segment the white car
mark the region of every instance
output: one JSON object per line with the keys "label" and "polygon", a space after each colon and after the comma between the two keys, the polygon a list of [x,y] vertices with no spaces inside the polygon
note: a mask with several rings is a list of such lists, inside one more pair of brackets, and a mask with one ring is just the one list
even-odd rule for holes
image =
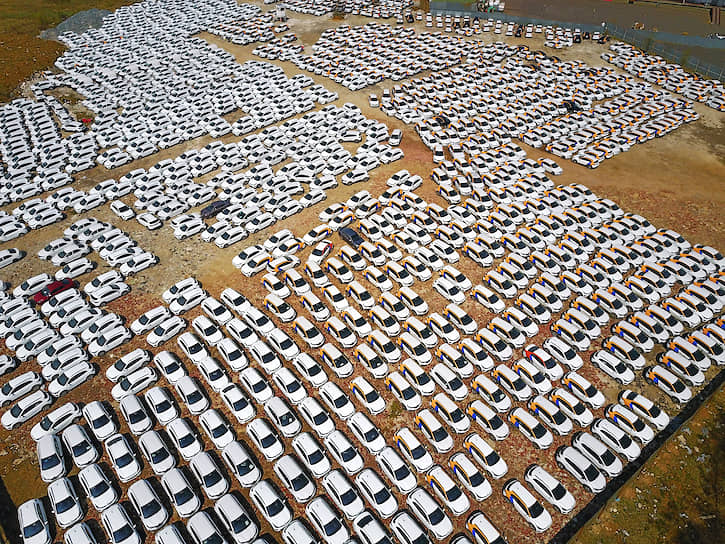
{"label": "white car", "polygon": [[326,474],[322,480],[322,484],[328,496],[348,520],[353,520],[363,512],[365,508],[364,503],[357,491],[343,471],[339,469],[335,469]]}
{"label": "white car", "polygon": [[248,423],[246,431],[253,443],[268,461],[274,460],[280,457],[284,451],[284,445],[270,424],[265,419],[257,418]]}
{"label": "white car", "polygon": [[273,470],[280,480],[298,503],[304,503],[310,500],[315,495],[317,490],[314,483],[304,470],[302,466],[294,455],[285,455],[278,460],[273,466]]}
{"label": "white car", "polygon": [[126,205],[123,201],[119,200],[114,200],[110,205],[111,210],[120,218],[125,221],[134,218],[136,215],[132,208]]}
{"label": "white car", "polygon": [[57,523],[62,528],[67,528],[74,524],[82,519],[84,515],[84,511],[72,482],[69,478],[61,478],[49,484],[47,489],[49,501]]}
{"label": "white car", "polygon": [[153,470],[155,474],[162,475],[176,466],[176,460],[170,450],[158,432],[154,430],[148,430],[139,437],[138,444],[140,450]]}
{"label": "white car", "polygon": [[320,535],[326,544],[343,544],[348,541],[350,536],[349,531],[346,526],[339,517],[326,498],[321,496],[314,499],[306,506],[305,511],[307,517]]}
{"label": "white car", "polygon": [[150,252],[141,252],[132,257],[132,258],[121,264],[119,270],[123,277],[127,277],[153,266],[159,262],[159,258]]}
{"label": "white car", "polygon": [[561,482],[539,465],[534,464],[526,469],[524,477],[525,481],[548,502],[558,510],[561,514],[567,514],[573,510],[576,504],[575,500],[571,493],[563,486]]}
{"label": "white car", "polygon": [[214,510],[226,530],[233,538],[236,544],[247,544],[253,541],[257,537],[259,530],[259,525],[256,520],[256,516],[250,513],[246,507],[232,494],[226,494],[217,500],[214,506]]}
{"label": "white car", "polygon": [[111,393],[114,399],[118,401],[127,396],[136,394],[158,380],[157,375],[154,369],[147,367],[143,367],[122,378],[112,389]]}
{"label": "white car", "polygon": [[37,455],[41,478],[45,482],[51,482],[65,476],[67,472],[66,461],[60,439],[57,435],[52,434],[44,436],[37,442],[36,447]]}
{"label": "white car", "polygon": [[208,295],[204,290],[199,287],[194,287],[196,288],[189,289],[174,298],[169,304],[169,308],[173,315],[178,315],[191,309],[200,304]]}
{"label": "white car", "polygon": [[63,442],[70,453],[74,464],[80,468],[83,468],[97,461],[100,455],[100,453],[91,440],[82,426],[77,424],[72,424],[62,432],[62,436]]}
{"label": "white car", "polygon": [[144,333],[151,330],[168,318],[172,315],[165,306],[161,305],[153,308],[147,311],[132,322],[130,328],[133,333],[137,335]]}
{"label": "white car", "polygon": [[4,406],[40,388],[43,383],[43,378],[37,372],[31,371],[27,371],[5,382],[0,390],[0,406]]}
{"label": "white car", "polygon": [[355,477],[355,483],[361,494],[375,510],[381,518],[386,519],[392,516],[398,509],[398,504],[396,499],[390,492],[384,482],[374,470],[369,468],[365,468]]}
{"label": "white car", "polygon": [[450,535],[454,529],[450,518],[446,515],[438,504],[427,491],[421,488],[418,488],[409,494],[406,503],[409,509],[413,514],[432,534],[438,540],[442,540]]}
{"label": "white car", "polygon": [[89,296],[90,302],[95,306],[102,306],[130,292],[131,288],[128,284],[121,282],[108,284],[93,291]]}
{"label": "white car", "polygon": [[48,393],[52,396],[56,398],[61,396],[87,381],[96,374],[94,366],[86,362],[81,361],[67,368],[48,384]]}
{"label": "white car", "polygon": [[164,320],[155,327],[147,336],[147,341],[152,347],[157,347],[172,338],[185,329],[187,324],[185,319],[175,315],[173,315]]}
{"label": "white car", "polygon": [[115,434],[105,441],[105,447],[111,463],[120,481],[125,483],[137,477],[141,472],[142,466],[137,458],[126,437],[120,434]]}
{"label": "white car", "polygon": [[[205,343],[211,346],[216,346],[224,337],[224,335],[218,326],[210,320],[207,316],[202,315],[192,319],[192,326],[200,336]],[[180,342],[183,335],[179,339]]]}
{"label": "white car", "polygon": [[275,531],[281,531],[292,521],[293,513],[288,504],[284,496],[269,479],[265,479],[253,486],[250,490],[250,497],[252,501]]}
{"label": "white car", "polygon": [[201,500],[189,482],[184,473],[180,468],[173,468],[163,475],[161,479],[161,483],[170,501],[180,518],[188,518],[198,511],[202,504]]}
{"label": "white car", "polygon": [[200,486],[209,499],[216,500],[228,491],[229,487],[229,482],[208,451],[202,451],[193,456],[190,460],[189,467],[196,478]]}
{"label": "white car", "polygon": [[101,401],[93,401],[83,406],[83,415],[86,421],[97,440],[102,441],[117,432],[117,427],[109,409]]}
{"label": "white car", "polygon": [[82,469],[78,474],[80,482],[84,490],[85,494],[89,499],[91,503],[98,512],[102,512],[117,502],[119,498],[119,494],[109,478],[98,464],[93,464]]}
{"label": "white car", "polygon": [[76,259],[66,264],[55,273],[55,279],[58,281],[65,279],[73,279],[89,272],[95,268],[95,263],[94,263],[83,256],[82,258]]}
{"label": "white car", "polygon": [[207,434],[214,445],[218,449],[222,449],[235,440],[235,435],[232,427],[223,415],[215,409],[208,409],[199,416],[199,422],[201,426]]}
{"label": "white car", "polygon": [[137,531],[124,508],[121,504],[115,504],[102,512],[101,517],[102,524],[108,536],[110,544],[141,544],[141,537]]}
{"label": "white car", "polygon": [[170,438],[183,459],[189,460],[202,451],[203,447],[197,433],[192,425],[184,418],[176,418],[168,424],[166,429]]}
{"label": "white car", "polygon": [[386,408],[386,402],[369,382],[363,376],[357,376],[350,382],[350,389],[353,394],[373,415],[381,413]]}
{"label": "white car", "polygon": [[119,326],[104,332],[97,338],[89,344],[88,349],[89,353],[95,357],[103,354],[121,345],[132,338],[133,334],[125,326]]}
{"label": "white car", "polygon": [[161,528],[165,524],[169,517],[169,513],[150,484],[148,480],[140,480],[130,485],[127,491],[128,497],[147,531],[155,531]]}
{"label": "white car", "polygon": [[251,456],[246,447],[241,442],[235,441],[227,445],[222,451],[222,457],[234,476],[236,477],[242,487],[247,488],[251,487],[261,479],[262,473],[261,469]]}
{"label": "white car", "polygon": [[435,290],[448,301],[457,304],[462,304],[466,299],[465,293],[461,289],[446,278],[439,278],[434,281],[432,285]]}
{"label": "white car", "polygon": [[502,491],[505,498],[510,501],[514,508],[534,529],[538,533],[546,531],[552,524],[552,520],[551,516],[545,508],[540,504],[529,490],[517,479],[512,479],[505,483]]}

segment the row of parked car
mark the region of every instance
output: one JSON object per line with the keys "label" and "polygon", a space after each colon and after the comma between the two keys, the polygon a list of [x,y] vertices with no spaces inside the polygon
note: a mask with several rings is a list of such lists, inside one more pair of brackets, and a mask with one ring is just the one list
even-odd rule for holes
{"label": "row of parked car", "polygon": [[372,5],[360,0],[346,0],[343,2],[336,2],[332,0],[325,0],[321,1],[311,0],[291,0],[284,3],[285,9],[295,12],[317,16],[321,16],[335,12],[341,12],[347,14],[386,19],[395,16],[413,4],[410,0],[381,0]]}
{"label": "row of parked car", "polygon": [[[600,33],[583,32],[577,28],[566,27],[528,23],[527,25],[510,21],[504,25],[504,21],[489,17],[484,19],[479,17],[442,15],[438,14],[434,16],[429,11],[425,15],[425,28],[443,28],[445,32],[454,32],[460,35],[470,37],[486,32],[492,32],[499,35],[503,34],[507,37],[526,38],[531,39],[537,34],[544,34],[545,41],[543,45],[557,49],[561,49],[572,46],[585,40],[594,40],[598,41],[602,39]],[[424,13],[418,10],[414,18],[422,22]],[[399,16],[398,24],[403,24],[403,16]],[[406,13],[406,18],[411,22]]]}
{"label": "row of parked car", "polygon": [[[639,143],[661,136],[699,117],[687,100],[672,96],[666,91],[653,89],[649,83],[618,75],[613,70],[593,69],[581,63],[551,62],[551,58],[540,54],[532,54],[524,48],[514,51],[509,47],[492,44],[484,56],[509,55],[503,66],[491,61],[457,67],[445,73],[437,73],[394,88],[382,99],[382,110],[408,123],[415,123],[418,133],[429,147],[457,145],[463,147],[457,154],[471,159],[482,154],[485,161],[501,159],[494,151],[486,155],[491,139],[483,134],[499,133],[506,138],[517,138],[534,147],[545,148],[554,154],[592,168]],[[527,96],[511,101],[507,96],[522,92]],[[485,88],[476,82],[482,78],[488,82]],[[539,63],[536,69],[531,68],[532,60]]]}
{"label": "row of parked car", "polygon": [[639,77],[652,84],[660,85],[670,92],[681,94],[689,100],[699,102],[719,111],[725,111],[725,89],[721,81],[704,79],[694,73],[686,71],[683,67],[675,63],[668,63],[661,57],[654,55],[650,55],[629,44],[622,42],[616,42],[611,44],[609,48],[612,52],[601,53],[601,58],[635,76]]}
{"label": "row of parked car", "polygon": [[[389,133],[385,124],[365,118],[357,107],[347,104],[342,107],[330,106],[245,137],[238,143],[224,144],[217,140],[200,149],[187,151],[174,159],[166,159],[146,170],[137,168],[117,180],[108,180],[108,192],[118,199],[111,202],[111,208],[123,221],[134,218],[149,229],[159,228],[164,220],[170,219],[169,223],[178,239],[184,239],[200,233],[203,240],[225,247],[325,199],[327,191],[338,186],[337,175],[344,185],[369,180],[368,172],[382,163],[389,163],[402,158],[402,151],[397,147],[402,135],[400,130]],[[361,141],[364,136],[365,140],[352,155],[341,143]],[[214,172],[220,165],[221,171],[203,184],[193,179]],[[132,206],[117,198],[132,194],[136,199]],[[187,213],[189,209],[206,203],[210,203],[199,212]],[[273,169],[276,164],[291,158],[284,166]],[[208,226],[204,220],[213,218],[217,221]]]}
{"label": "row of parked car", "polygon": [[108,266],[119,269],[120,277],[126,278],[157,264],[159,260],[157,256],[141,247],[125,232],[109,223],[101,221],[92,216],[72,222],[63,232],[64,236],[50,241],[36,254],[39,258],[50,262],[60,268],[54,275],[56,280],[73,279],[94,269],[95,265],[87,256],[95,250]]}
{"label": "row of parked car", "polygon": [[[103,28],[89,30],[81,35],[65,33],[59,37],[70,50],[55,62],[61,73],[47,75],[32,88],[37,100],[18,99],[3,107],[0,116],[0,131],[3,135],[2,157],[7,166],[1,170],[7,191],[0,191],[1,201],[18,200],[40,193],[44,184],[58,184],[65,176],[100,164],[114,168],[181,142],[207,134],[219,137],[236,129],[221,116],[240,108],[248,114],[239,120],[239,129],[251,131],[313,108],[316,102],[328,103],[337,96],[320,87],[304,91],[305,79],[288,79],[280,68],[266,63],[237,64],[231,54],[189,35],[231,21],[252,21],[260,15],[259,7],[217,0],[193,6],[159,6],[141,3],[119,10],[105,19]],[[77,132],[65,138],[51,112],[66,112],[57,116],[64,129],[80,131],[83,126],[70,126],[69,115],[56,100],[45,92],[61,86],[70,87],[85,97],[84,106],[95,113],[89,132]],[[249,24],[248,39],[263,39]],[[106,150],[97,157],[99,148]],[[139,89],[150,89],[146,95]]]}
{"label": "row of parked car", "polygon": [[275,32],[282,31],[275,21],[271,12],[260,13],[257,17],[245,20],[229,21],[221,22],[211,26],[206,30],[210,33],[218,36],[237,45],[246,45],[257,42],[267,42],[275,38]]}
{"label": "row of parked car", "polygon": [[[301,53],[286,54],[285,57],[299,68],[327,77],[353,91],[390,79],[398,81],[426,70],[439,71],[460,63],[468,47],[464,39],[429,33],[416,34],[412,28],[394,27],[387,24],[369,23],[362,26],[354,27],[343,25],[323,32],[309,55]],[[290,48],[289,44],[267,45],[261,47],[266,53],[267,58],[275,58]]]}
{"label": "row of parked car", "polygon": [[[216,518],[237,542],[251,542],[260,530],[251,513],[234,495],[226,494],[230,483],[215,460],[203,447],[192,424],[180,417],[174,401],[165,388],[155,387],[145,392],[143,399],[128,392],[120,401],[121,413],[138,440],[138,448],[161,480],[162,487],[179,515],[189,519],[187,529],[195,540],[204,541],[203,535],[218,533]],[[383,482],[375,470],[354,468],[356,486],[338,469],[331,470],[329,459],[319,457],[320,443],[309,433],[302,433],[292,443],[297,453],[280,457],[273,467],[276,475],[299,503],[309,502],[305,513],[326,542],[344,541],[350,535],[340,517],[338,529],[330,535],[328,525],[339,519],[331,501],[352,521],[355,532],[366,541],[374,542],[386,532],[372,511],[364,510],[363,497],[378,510]],[[73,483],[66,476],[64,444],[79,472],[79,483],[100,515],[104,527],[111,536],[120,528],[126,532],[122,542],[136,542],[139,538],[123,506],[117,504],[119,495],[104,469],[97,464],[101,452],[82,426],[73,423],[81,414],[77,406],[64,407],[65,418],[52,417],[45,433],[36,433],[42,480],[49,481],[48,496],[59,527],[66,528],[85,517]],[[287,500],[270,480],[261,480],[261,469],[242,442],[234,441],[234,432],[218,411],[209,408],[209,399],[202,386],[187,376],[182,361],[166,350],[153,359],[192,413],[199,414],[199,422],[243,487],[250,488],[251,501],[290,544],[305,543],[315,538],[306,524],[298,520],[293,521]],[[97,441],[105,441],[105,448],[118,479],[125,484],[140,474],[140,460],[126,435],[120,435],[108,407],[97,401],[83,407],[83,415]],[[157,531],[168,519],[170,510],[147,479],[133,483],[127,490],[128,497],[147,531]],[[223,355],[222,340],[209,335],[209,327],[233,321],[232,312],[210,297],[203,302],[207,317],[196,318],[193,328]],[[221,386],[223,400],[241,422],[249,422],[256,412],[238,386],[201,372],[216,392]],[[321,405],[308,397],[302,414],[330,447],[353,447],[345,435],[319,420]],[[287,438],[296,425],[290,419],[289,405],[272,396],[264,403],[264,411]],[[32,501],[20,507],[19,518],[23,528],[37,522],[36,534],[47,536],[47,517],[40,501]],[[210,356],[196,335],[187,332],[178,339],[179,348],[198,365]],[[403,539],[424,535],[422,527],[409,513],[398,514],[392,523],[393,531]],[[188,461],[196,483],[215,504],[213,519],[208,512],[197,513],[202,504],[184,469],[175,467],[177,454]],[[135,373],[140,364],[126,367],[127,361],[143,359],[134,350],[108,370],[107,375],[114,381]],[[360,412],[350,417],[350,429],[379,450],[380,437],[371,443],[369,421]],[[404,463],[392,448],[384,448],[378,457],[381,468],[396,473],[399,480]],[[410,496],[409,504],[423,512],[438,511],[428,492],[419,490]],[[252,308],[238,292],[228,289],[222,293],[222,300],[238,311]],[[92,533],[82,522],[66,531],[66,542],[84,542]],[[247,432],[254,443],[271,430],[265,419],[249,424]],[[170,526],[156,533],[158,542],[184,542],[176,527]],[[194,287],[192,279],[177,283],[162,295],[164,299]],[[330,499],[314,496],[316,487],[302,463],[320,480]],[[341,390],[328,386],[326,401],[339,410]],[[153,418],[165,426],[175,450],[160,436],[166,432],[152,430]],[[256,401],[263,391],[248,385],[248,377],[241,375],[242,382]],[[267,458],[280,456],[263,441],[257,445]],[[390,517],[392,496],[388,494],[381,517]],[[280,368],[273,381],[289,385]],[[241,360],[231,364],[236,371],[245,367],[247,361]],[[409,471],[404,485],[409,486],[412,475]],[[291,389],[282,389],[288,395],[295,392]],[[348,398],[345,411],[352,406]],[[301,399],[298,391],[293,398]]]}
{"label": "row of parked car", "polygon": [[[477,349],[484,354],[472,357],[472,364],[481,364],[482,358],[493,356],[505,360],[512,357],[512,348],[523,347],[519,342],[529,334],[534,335],[538,332],[537,323],[545,323],[551,320],[551,316],[562,309],[559,305],[549,306],[557,297],[556,293],[565,298],[571,297],[569,286],[581,295],[573,302],[571,308],[551,327],[555,337],[546,341],[544,350],[531,345],[527,348],[530,366],[524,360],[517,363],[513,371],[502,364],[494,370],[493,380],[482,377],[479,382],[493,384],[484,386],[477,385],[476,390],[494,405],[497,392],[507,399],[507,394],[520,401],[526,401],[535,394],[542,395],[552,391],[551,379],[545,375],[546,363],[538,367],[530,362],[548,360],[557,365],[562,364],[569,367],[570,371],[562,381],[563,388],[557,389],[552,400],[563,406],[569,405],[569,409],[546,406],[554,414],[553,419],[542,419],[559,430],[553,422],[564,413],[586,428],[591,422],[591,418],[579,419],[577,414],[591,414],[582,403],[590,403],[592,407],[600,408],[605,404],[604,396],[593,387],[591,382],[576,372],[584,363],[576,351],[589,349],[592,339],[586,339],[585,334],[599,336],[600,326],[607,324],[601,321],[599,325],[593,323],[598,319],[609,321],[608,313],[620,319],[637,310],[637,314],[631,316],[631,322],[623,321],[612,328],[613,335],[603,345],[609,353],[602,351],[595,353],[591,362],[605,373],[624,383],[630,383],[633,379],[632,369],[642,369],[644,362],[640,353],[635,359],[632,355],[640,350],[651,349],[652,338],[646,339],[648,333],[658,338],[656,331],[666,327],[670,336],[682,332],[682,323],[692,326],[698,326],[699,321],[692,321],[693,312],[701,312],[710,318],[722,308],[722,298],[723,291],[720,276],[716,275],[706,282],[708,287],[698,295],[692,294],[699,291],[700,285],[690,285],[686,292],[659,305],[654,304],[670,292],[670,287],[664,282],[674,283],[676,277],[680,277],[687,286],[694,277],[680,275],[687,267],[698,264],[689,261],[690,257],[684,258],[677,257],[678,252],[687,251],[688,245],[675,233],[654,233],[654,228],[639,217],[634,222],[641,231],[643,243],[652,236],[663,242],[657,252],[665,267],[644,265],[631,279],[626,279],[639,295],[630,297],[632,290],[621,284],[615,266],[632,269],[613,255],[625,240],[619,239],[619,244],[613,244],[614,240],[598,238],[582,255],[585,262],[595,251],[600,250],[596,261],[606,260],[605,254],[614,259],[605,273],[597,277],[605,283],[600,284],[585,272],[589,267],[579,267],[571,284],[555,278],[550,290],[542,291],[537,287],[538,279],[528,293],[519,297],[512,308],[504,312],[505,319],[493,319],[488,328],[478,331],[477,342],[472,342],[474,355]],[[447,326],[449,330],[453,330],[462,323],[471,323],[472,318],[464,312],[456,315],[454,302],[447,309],[446,316],[450,322],[443,318],[443,325],[436,319],[428,320],[428,334],[424,333],[426,325],[409,315],[428,315],[429,304],[414,292],[404,289],[413,279],[424,280],[431,277],[431,272],[416,257],[425,262],[420,249],[405,247],[408,252],[414,251],[415,255],[403,259],[403,254],[398,250],[398,257],[405,266],[400,268],[404,272],[397,272],[389,264],[382,273],[373,266],[366,266],[365,257],[374,259],[374,252],[377,248],[381,254],[385,244],[366,252],[362,238],[356,243],[358,254],[346,245],[338,253],[339,260],[329,258],[321,267],[310,260],[304,268],[313,285],[322,288],[322,298],[306,294],[309,289],[304,280],[289,269],[283,272],[283,280],[267,275],[262,282],[271,292],[265,301],[266,308],[283,321],[295,320],[296,312],[281,301],[292,291],[301,296],[302,307],[308,311],[313,319],[324,322],[323,329],[329,333],[344,347],[352,347],[356,342],[355,336],[364,335],[360,338],[370,340],[370,346],[377,347],[377,356],[387,365],[395,364],[403,354],[411,358],[406,366],[414,365],[419,369],[431,361],[431,354],[424,344],[425,340],[435,336],[431,331]],[[692,362],[688,363],[681,360],[668,368],[676,369],[674,374],[662,366],[648,367],[644,372],[645,379],[657,385],[679,402],[686,402],[690,397],[689,389],[679,378],[689,373],[694,367]],[[518,290],[509,282],[510,289],[501,289],[501,278],[498,282],[490,272],[484,279],[488,287],[481,285],[472,290],[472,296],[493,312],[505,311],[505,307],[500,298],[514,298]],[[587,456],[581,458],[580,451],[587,451],[585,446],[578,444],[579,450],[566,449],[557,453],[557,460],[586,486],[593,485],[590,489],[601,490],[604,480],[599,474],[595,483],[589,482],[580,470],[585,469],[592,473]],[[415,379],[409,383],[397,381],[393,378],[385,385],[394,391],[409,393],[394,396],[408,409],[417,410],[420,406],[420,393],[416,390]],[[711,248],[698,247],[691,255],[706,268],[697,271],[697,280],[706,280],[706,274],[716,272],[723,262],[718,253]],[[307,319],[298,316],[292,327],[310,347],[321,345],[323,337]],[[708,328],[697,338],[712,337],[699,345],[709,345],[705,350],[717,361],[722,359],[721,332],[717,324]],[[349,309],[350,305],[335,287],[329,286],[328,275],[343,283],[345,296],[359,304],[363,311],[370,310],[369,318],[373,325],[379,327],[383,334],[366,333],[370,326],[358,311]],[[385,310],[382,314],[371,306],[375,300],[359,282],[355,281],[350,269],[364,269],[364,278],[384,292],[379,302]],[[437,350],[434,359],[439,356],[443,361],[460,360],[459,365],[451,364],[449,381],[455,379],[456,370],[461,372],[463,367],[474,368],[455,349],[448,352]],[[545,447],[550,434],[524,431],[527,427],[520,422],[519,413],[511,413],[513,423],[540,447]],[[363,391],[374,399],[365,405],[374,413],[385,408],[380,396],[372,393],[376,389],[358,384]],[[618,409],[611,411],[613,415],[607,430],[610,435],[623,436],[624,430],[611,431],[617,418],[624,422],[631,414],[625,412],[623,416]],[[466,282],[467,278],[451,267],[444,267],[440,278]],[[310,255],[316,260],[329,253],[330,242],[323,239]],[[398,295],[385,302],[385,291],[392,288],[391,278],[401,285]],[[447,383],[439,369],[447,365],[439,364],[431,371],[432,381]],[[437,280],[439,293],[448,298],[453,294],[452,286],[446,286],[441,280]],[[660,412],[655,405],[651,412],[638,412],[640,417],[658,419]],[[329,231],[317,228],[310,232],[312,242],[316,241],[317,236],[329,235]],[[607,474],[614,475],[606,470],[618,471],[596,459],[592,462]],[[591,437],[584,440],[601,452],[601,440]],[[493,437],[502,430],[507,430],[505,424],[488,427]],[[697,340],[684,341],[675,339],[675,344],[679,346],[689,343],[689,348],[677,348],[692,350]],[[541,271],[535,259],[526,265],[535,275]],[[365,207],[365,198],[359,194],[352,197],[351,205],[359,203]],[[476,412],[476,407],[470,407],[481,425],[489,418]],[[614,204],[609,211],[628,222],[631,218],[622,218],[622,212]],[[649,277],[654,283],[648,287],[639,281],[650,272],[654,272]],[[330,307],[341,315],[340,323],[332,323],[336,320],[330,317]],[[644,263],[645,258],[629,252],[629,258],[640,264]],[[366,360],[359,345],[355,352],[358,361]],[[443,385],[444,392],[456,398],[457,391]],[[520,268],[518,277],[528,286],[529,280]],[[564,239],[574,239],[567,234],[574,234],[578,227],[572,225]],[[652,305],[644,312],[642,300],[637,301],[638,296]],[[512,262],[527,262],[521,255],[516,255]],[[467,286],[451,282],[460,291],[465,291]],[[605,275],[611,273],[616,276],[610,284]],[[624,455],[622,448],[610,445],[618,453]],[[346,241],[354,238],[341,230]],[[293,266],[295,261],[287,260],[283,266]],[[446,448],[444,440],[433,447]],[[540,278],[549,277],[551,270],[546,270]],[[477,326],[473,325],[468,332],[472,334],[476,332]],[[403,322],[402,326],[405,331],[401,333],[401,329],[395,318]],[[542,383],[548,385],[543,392],[538,390]],[[510,258],[519,252],[511,247]],[[531,422],[527,428],[532,431],[537,425]],[[579,193],[581,199],[596,198]],[[547,413],[545,409],[539,408],[538,416]],[[637,416],[630,420],[639,427]],[[492,387],[493,391],[483,395],[487,387]],[[652,406],[650,401],[640,400],[646,406]],[[597,436],[610,436],[606,433],[596,432]],[[655,292],[655,284],[660,284],[660,291]],[[522,247],[523,252],[535,251],[532,247],[527,250]],[[461,343],[461,352],[466,356],[466,351]],[[612,303],[612,298],[618,297],[620,301]],[[662,418],[656,421],[656,425],[662,425]],[[392,253],[387,253],[387,258],[395,258]],[[559,263],[559,271],[567,267]],[[702,355],[693,355],[693,359],[699,359]],[[518,391],[524,391],[524,396],[518,396]],[[584,338],[583,342],[577,340],[576,336]],[[666,334],[659,342],[668,339]],[[672,360],[670,352],[666,360]],[[494,367],[492,360],[488,370]],[[424,382],[431,383],[429,376]],[[521,330],[511,333],[520,326]],[[510,402],[504,410],[510,409]],[[655,272],[662,277],[654,277]],[[538,285],[547,284],[545,280]]]}

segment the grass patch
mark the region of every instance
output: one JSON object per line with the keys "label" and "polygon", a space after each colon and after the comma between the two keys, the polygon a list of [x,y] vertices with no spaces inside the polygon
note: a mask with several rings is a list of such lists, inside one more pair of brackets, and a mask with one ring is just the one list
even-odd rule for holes
{"label": "grass patch", "polygon": [[36,72],[50,67],[65,48],[61,43],[39,39],[39,33],[58,24],[75,13],[92,8],[113,10],[128,3],[120,0],[25,0],[21,2],[14,0],[0,0],[0,100],[7,101],[17,96],[17,86]]}

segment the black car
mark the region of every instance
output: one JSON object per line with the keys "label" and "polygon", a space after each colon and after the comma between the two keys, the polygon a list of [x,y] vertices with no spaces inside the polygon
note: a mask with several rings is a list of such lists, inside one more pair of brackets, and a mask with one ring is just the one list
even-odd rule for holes
{"label": "black car", "polygon": [[210,218],[214,216],[225,209],[231,205],[230,200],[218,200],[213,202],[201,210],[200,215],[202,219],[206,219]]}
{"label": "black car", "polygon": [[346,226],[345,228],[340,229],[339,233],[343,240],[347,242],[356,248],[364,241],[360,234],[355,230]]}

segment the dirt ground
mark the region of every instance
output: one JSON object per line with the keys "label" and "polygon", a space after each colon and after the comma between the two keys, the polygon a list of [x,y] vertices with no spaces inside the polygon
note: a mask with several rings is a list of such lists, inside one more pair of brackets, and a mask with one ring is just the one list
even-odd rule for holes
{"label": "dirt ground", "polygon": [[[701,120],[609,160],[594,172],[554,157],[564,167],[564,174],[554,180],[558,183],[583,183],[601,196],[616,200],[624,210],[643,214],[656,226],[676,229],[694,243],[708,243],[720,249],[725,248],[722,213],[725,196],[721,183],[725,178],[725,115],[696,104]],[[160,264],[130,279],[131,293],[107,308],[125,316],[128,324],[148,309],[161,303],[160,293],[177,280],[193,274],[211,294],[217,296],[224,287],[234,287],[260,304],[265,293],[259,287],[260,277],[246,278],[231,266],[231,258],[248,245],[261,241],[279,228],[288,227],[301,236],[318,223],[317,213],[332,202],[343,201],[362,188],[379,195],[390,175],[403,167],[427,180],[433,166],[429,152],[411,129],[367,105],[367,95],[393,85],[389,82],[353,93],[327,79],[312,75],[314,81],[339,94],[338,106],[348,101],[359,105],[365,115],[385,122],[391,128],[404,128],[405,135],[401,146],[405,153],[404,160],[372,170],[370,182],[328,191],[328,200],[223,251],[196,238],[177,242],[168,226],[151,233],[133,221],[123,223],[105,205],[88,214],[122,227],[144,248],[160,256]],[[9,498],[0,514],[11,542],[15,534],[13,507],[28,499],[45,495],[46,485],[39,479],[34,444],[28,433],[38,417],[11,433],[0,429],[0,474]],[[569,442],[569,438],[555,438],[554,447],[540,453],[514,429],[509,439],[494,446],[511,467],[507,477],[522,477],[525,467],[536,461],[560,476],[582,507],[591,497],[573,479],[554,465],[553,454],[558,446]],[[492,482],[494,493],[481,504],[473,504],[472,510],[481,508],[503,529],[510,542],[535,543],[546,541],[571,517],[552,512],[555,524],[545,535],[535,535],[502,497],[501,482]],[[0,247],[21,247],[30,253],[25,259],[1,271],[0,278],[15,285],[28,276],[42,272],[54,272],[50,265],[34,256],[48,241],[62,235],[62,230],[77,218],[72,215],[65,220]],[[142,335],[104,357],[94,360],[100,371],[96,378],[63,398],[78,402],[109,398],[110,384],[103,373],[116,358],[137,347],[148,347]],[[201,138],[112,171],[97,168],[80,175],[76,187],[86,189],[109,177],[118,178],[133,168],[147,168],[163,158],[175,157],[185,150],[204,146],[211,138]],[[318,19],[291,13],[290,28],[307,48],[316,41],[321,31],[341,22],[330,18]],[[402,425],[412,426],[413,415],[397,409],[390,393],[382,392],[392,409],[372,418],[390,443],[393,433]],[[564,60],[579,59],[600,66],[602,46],[588,43],[555,53]],[[206,33],[201,36],[233,53],[239,61],[263,60],[250,54],[255,46],[236,46]],[[587,364],[581,372],[613,400],[618,386]],[[639,382],[634,384],[673,415],[678,408],[652,387]],[[437,312],[447,303],[426,284],[413,286]],[[486,272],[465,258],[458,268],[476,283]],[[493,316],[469,300],[464,306],[481,326]],[[428,181],[418,191],[425,199],[436,201],[433,185]],[[82,284],[107,268],[96,255],[90,257],[100,263],[97,270],[80,278]],[[277,62],[291,76],[300,72],[292,63]],[[213,405],[233,419],[217,395],[212,395]],[[645,497],[637,507],[644,511],[657,510]],[[344,22],[353,25],[368,22],[360,17],[347,17]],[[512,40],[540,49],[540,40]],[[455,532],[464,530],[465,517],[454,520]],[[546,154],[523,146],[533,159]],[[289,499],[297,515],[302,515],[304,507]],[[32,367],[26,363],[2,381]],[[433,455],[437,462],[445,465],[449,455]],[[262,462],[266,477],[272,474],[270,463]],[[481,38],[487,42],[504,38],[485,34]],[[232,488],[246,498],[247,492],[234,483]],[[175,348],[173,341],[151,352]],[[238,437],[244,440],[243,426],[235,425]],[[365,453],[366,465],[377,466],[371,456]],[[346,390],[349,381],[331,378]],[[454,451],[460,450],[463,437],[457,436]],[[200,312],[196,309],[185,316],[189,321]],[[187,368],[193,376],[198,371],[187,361]],[[546,336],[543,332],[531,341],[538,343]],[[223,142],[237,140],[232,135],[222,138]],[[396,494],[399,504],[404,507],[404,497]],[[147,466],[141,476],[152,476]],[[289,440],[285,439],[286,451],[291,451]],[[309,248],[300,256],[304,262]],[[270,529],[263,523],[262,533]],[[300,305],[291,303],[300,313]],[[213,504],[207,499],[204,508]],[[104,534],[97,526],[98,537]],[[241,113],[229,115],[232,120]],[[708,378],[718,370],[711,369]]]}

